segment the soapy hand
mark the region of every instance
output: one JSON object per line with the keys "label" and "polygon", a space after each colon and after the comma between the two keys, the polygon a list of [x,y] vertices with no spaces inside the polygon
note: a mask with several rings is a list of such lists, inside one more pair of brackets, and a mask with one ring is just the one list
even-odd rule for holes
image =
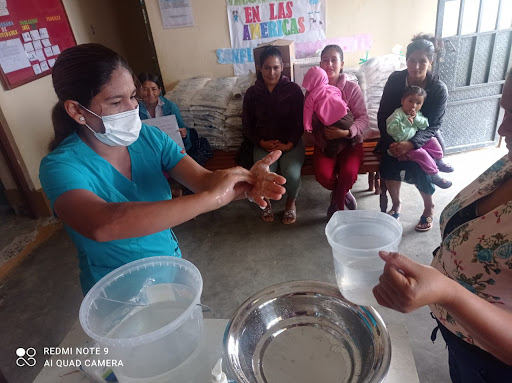
{"label": "soapy hand", "polygon": [[277,150],[272,152],[264,158],[253,165],[250,171],[253,178],[252,184],[250,188],[246,193],[247,198],[263,208],[267,206],[267,204],[264,199],[265,198],[276,200],[280,200],[286,189],[280,185],[285,184],[286,180],[285,178],[275,173],[269,171],[269,167],[271,164],[278,160],[282,153],[281,151]]}

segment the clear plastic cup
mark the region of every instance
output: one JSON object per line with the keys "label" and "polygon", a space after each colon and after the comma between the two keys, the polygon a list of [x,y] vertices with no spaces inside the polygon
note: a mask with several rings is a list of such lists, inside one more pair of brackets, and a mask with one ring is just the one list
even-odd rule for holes
{"label": "clear plastic cup", "polygon": [[354,210],[352,211],[338,211],[332,216],[327,225],[325,231],[328,241],[332,249],[337,283],[341,293],[348,300],[356,304],[369,306],[377,304],[372,292],[373,287],[377,285],[385,263],[378,255],[379,251],[397,252],[402,236],[402,227],[396,219],[387,214],[374,211]]}
{"label": "clear plastic cup", "polygon": [[108,354],[103,359],[115,360],[117,365],[122,360],[122,366],[113,367],[114,372],[121,383],[130,382],[167,382],[172,373],[197,353],[203,332],[203,320],[202,309],[199,304],[203,283],[199,270],[191,263],[180,258],[168,256],[141,259],[125,265],[113,271],[100,280],[88,293],[82,303],[79,316],[81,324],[86,334],[95,340],[102,349],[108,349]]}

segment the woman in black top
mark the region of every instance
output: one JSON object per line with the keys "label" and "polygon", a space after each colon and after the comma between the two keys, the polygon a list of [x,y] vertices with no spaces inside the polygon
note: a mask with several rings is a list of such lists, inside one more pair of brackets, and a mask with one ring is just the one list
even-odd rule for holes
{"label": "woman in black top", "polygon": [[[440,80],[437,74],[432,73],[429,69],[439,48],[435,37],[428,35],[418,35],[413,38],[412,42],[408,45],[406,54],[407,70],[393,72],[390,76],[384,89],[378,113],[378,124],[381,136],[377,148],[382,154],[380,169],[381,178],[385,181],[393,203],[390,214],[397,218],[399,217],[401,204],[400,197],[401,180],[414,184],[418,188],[424,203],[424,210],[419,222],[416,227],[416,231],[427,231],[431,229],[434,211],[434,205],[432,199],[435,188],[429,175],[424,172],[417,163],[410,161],[398,161],[397,157],[401,156],[412,150],[420,148],[429,141],[432,137],[436,137],[444,150],[444,143],[440,134],[440,129],[445,112],[448,93],[446,85]],[[386,132],[386,120],[401,104],[402,91],[407,86],[418,86],[426,90],[427,94],[421,112],[429,120],[429,127],[424,130],[419,130],[411,140],[404,142],[395,142]],[[449,172],[453,171],[452,167],[441,160],[436,161],[440,171]],[[402,171],[406,172],[403,179],[402,178]]]}

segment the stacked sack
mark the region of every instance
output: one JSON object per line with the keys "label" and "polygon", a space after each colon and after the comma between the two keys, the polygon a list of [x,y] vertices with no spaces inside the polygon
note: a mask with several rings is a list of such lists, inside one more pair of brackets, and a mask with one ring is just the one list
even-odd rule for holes
{"label": "stacked sack", "polygon": [[182,116],[185,124],[190,128],[194,127],[193,115],[190,112],[191,102],[196,93],[206,85],[211,79],[202,77],[198,77],[189,79],[179,82],[177,86],[171,91],[166,94],[165,97],[176,104],[180,110]]}
{"label": "stacked sack", "polygon": [[369,130],[365,138],[379,137],[380,133],[378,128],[377,115],[384,87],[388,79],[392,72],[405,69],[406,67],[405,57],[395,54],[389,54],[383,56],[372,58],[362,64],[358,72],[358,78],[364,78],[364,86],[362,86],[363,95],[365,98],[369,120]]}
{"label": "stacked sack", "polygon": [[247,75],[239,77],[238,78],[236,85],[233,89],[233,94],[224,113],[226,118],[224,135],[226,143],[226,150],[237,150],[240,146],[243,140],[242,131],[242,121],[243,99],[247,89],[255,83],[256,77],[255,73],[250,73]]}
{"label": "stacked sack", "polygon": [[243,95],[249,86],[254,83],[254,75],[239,77],[227,77],[211,79],[207,78],[194,78],[181,81],[173,90],[164,96],[178,105],[186,125],[191,128],[195,128],[198,134],[208,140],[213,149],[228,150],[233,150],[239,147],[242,141],[242,132],[241,119],[243,100]]}

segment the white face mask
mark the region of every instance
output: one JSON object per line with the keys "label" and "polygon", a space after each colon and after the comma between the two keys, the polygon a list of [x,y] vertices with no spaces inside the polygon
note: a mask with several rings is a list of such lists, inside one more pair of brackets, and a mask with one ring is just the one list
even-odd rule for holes
{"label": "white face mask", "polygon": [[105,133],[99,133],[94,131],[89,125],[85,124],[85,126],[91,130],[96,138],[103,143],[110,146],[129,146],[138,139],[142,124],[139,115],[139,106],[135,109],[120,113],[106,116],[100,116],[81,105],[81,107],[102,120],[105,129]]}

